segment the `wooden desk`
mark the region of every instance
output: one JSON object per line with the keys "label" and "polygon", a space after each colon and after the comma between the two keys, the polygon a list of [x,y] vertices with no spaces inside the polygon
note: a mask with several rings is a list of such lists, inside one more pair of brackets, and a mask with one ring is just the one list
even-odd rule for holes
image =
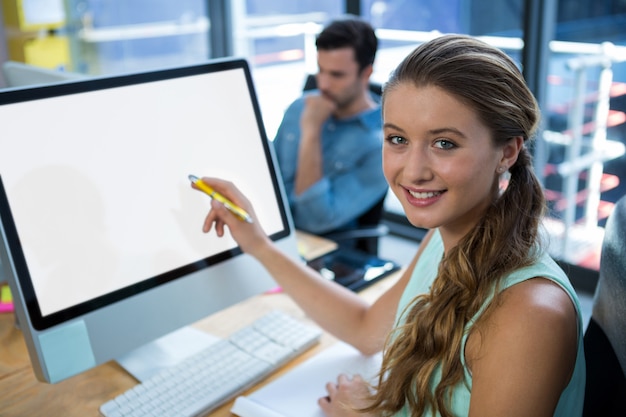
{"label": "wooden desk", "polygon": [[[14,314],[0,314],[0,417],[24,417],[49,416],[77,417],[98,416],[100,405],[137,384],[137,381],[115,362],[108,362],[86,372],[55,384],[48,384],[37,381],[32,370],[26,346],[21,332],[14,326]],[[255,296],[241,303],[214,314],[194,324],[194,327],[218,336],[224,337],[273,309],[280,309],[305,322],[309,320],[298,306],[285,294],[279,293]],[[280,369],[250,391],[265,385],[335,342],[332,336],[324,333],[319,344]],[[395,273],[359,293],[367,300],[373,301],[398,279],[400,273]],[[231,416],[232,400],[210,414],[210,416]]]}
{"label": "wooden desk", "polygon": [[298,250],[301,256],[307,261],[310,261],[335,250],[339,247],[337,243],[328,239],[297,230],[296,232],[298,244]]}

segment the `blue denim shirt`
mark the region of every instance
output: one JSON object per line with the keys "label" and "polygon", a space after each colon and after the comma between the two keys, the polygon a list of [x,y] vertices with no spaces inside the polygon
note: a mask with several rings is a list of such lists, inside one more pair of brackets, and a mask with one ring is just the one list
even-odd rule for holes
{"label": "blue denim shirt", "polygon": [[[318,234],[349,227],[353,225],[357,217],[364,213],[387,192],[388,186],[382,171],[382,118],[380,106],[346,119],[329,118],[325,123],[322,130],[322,139],[323,177],[304,192],[296,197],[294,189],[298,151],[301,136],[300,119],[305,101],[303,96],[291,104],[285,113],[273,144],[296,228]],[[376,102],[381,100],[375,95]]]}

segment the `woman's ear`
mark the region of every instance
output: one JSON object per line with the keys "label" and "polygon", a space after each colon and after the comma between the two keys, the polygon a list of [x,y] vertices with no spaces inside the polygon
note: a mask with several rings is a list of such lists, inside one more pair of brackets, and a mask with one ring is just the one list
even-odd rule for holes
{"label": "woman's ear", "polygon": [[510,167],[514,165],[517,160],[519,154],[524,145],[524,140],[522,136],[512,137],[503,147],[502,150],[502,158],[500,162],[499,167],[503,167],[506,172]]}

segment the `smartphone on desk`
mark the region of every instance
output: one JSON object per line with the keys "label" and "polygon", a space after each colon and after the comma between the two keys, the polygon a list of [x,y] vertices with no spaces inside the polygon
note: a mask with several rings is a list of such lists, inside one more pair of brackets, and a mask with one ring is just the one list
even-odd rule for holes
{"label": "smartphone on desk", "polygon": [[400,268],[400,265],[393,261],[385,259],[354,249],[342,248],[307,262],[308,265],[319,272],[322,276],[356,292],[361,290],[369,286]]}

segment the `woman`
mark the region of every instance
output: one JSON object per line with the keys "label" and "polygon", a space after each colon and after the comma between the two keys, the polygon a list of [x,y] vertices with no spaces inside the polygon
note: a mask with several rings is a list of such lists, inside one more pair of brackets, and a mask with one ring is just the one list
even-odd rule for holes
{"label": "woman", "polygon": [[[383,92],[384,147],[383,167],[386,178],[412,225],[430,230],[401,279],[371,306],[357,296],[290,260],[271,243],[259,226],[242,223],[218,203],[214,203],[202,229],[207,232],[214,227],[220,237],[226,225],[243,250],[258,259],[284,289],[321,327],[367,354],[383,350],[383,364],[377,385],[370,388],[360,377],[343,375],[326,387],[329,395],[318,402],[328,416],[368,415],[455,416],[576,416],[581,414],[585,375],[580,308],[576,295],[566,277],[541,246],[539,227],[545,204],[541,187],[533,173],[527,142],[531,140],[539,120],[539,110],[516,65],[502,51],[464,35],[445,35],[420,46],[396,68]],[[205,181],[253,213],[252,206],[231,183],[206,177]]]}

